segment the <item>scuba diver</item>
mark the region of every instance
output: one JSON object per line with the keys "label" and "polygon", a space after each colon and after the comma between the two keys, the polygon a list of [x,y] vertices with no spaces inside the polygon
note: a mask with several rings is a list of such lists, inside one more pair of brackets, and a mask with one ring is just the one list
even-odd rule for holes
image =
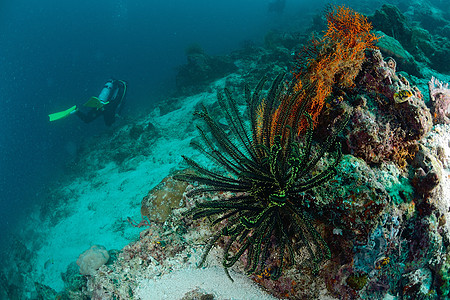
{"label": "scuba diver", "polygon": [[116,112],[119,111],[126,94],[127,86],[126,81],[110,79],[105,84],[98,97],[92,97],[83,105],[92,108],[86,113],[78,109],[76,105],[64,111],[52,114],[49,115],[50,121],[53,121],[61,119],[73,114],[76,114],[80,119],[86,123],[89,123],[96,119],[100,116],[103,115],[106,126],[110,126],[115,122]]}

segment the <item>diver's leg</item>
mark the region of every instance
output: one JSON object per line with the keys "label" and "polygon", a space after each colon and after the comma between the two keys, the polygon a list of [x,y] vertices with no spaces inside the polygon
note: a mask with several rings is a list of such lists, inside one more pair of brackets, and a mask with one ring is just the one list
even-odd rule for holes
{"label": "diver's leg", "polygon": [[83,122],[88,123],[92,122],[94,120],[99,117],[102,112],[96,109],[91,109],[88,113],[84,113],[80,110],[77,111],[76,114]]}

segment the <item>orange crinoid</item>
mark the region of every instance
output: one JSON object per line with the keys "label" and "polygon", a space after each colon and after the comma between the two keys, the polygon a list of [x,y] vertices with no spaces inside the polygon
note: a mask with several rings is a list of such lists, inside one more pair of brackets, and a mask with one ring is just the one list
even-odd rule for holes
{"label": "orange crinoid", "polygon": [[370,48],[375,48],[374,44],[379,38],[370,32],[372,26],[365,16],[358,13],[344,6],[337,6],[329,8],[326,14],[327,24],[327,30],[322,38],[317,39],[313,37],[309,43],[298,54],[296,58],[296,69],[293,71],[294,79],[298,82],[298,86],[304,91],[300,100],[308,102],[306,111],[310,114],[315,125],[327,97],[331,95],[333,88],[346,89],[350,88],[354,86],[354,80],[360,70],[365,57],[364,50]]}
{"label": "orange crinoid", "polygon": [[356,54],[363,50],[374,45],[372,44],[378,39],[374,34],[370,33],[372,26],[365,16],[358,13],[344,6],[339,6],[327,12],[326,17],[328,24],[328,28],[325,37],[336,44],[340,48],[335,50],[342,50],[346,54],[351,56],[346,58],[355,58]]}

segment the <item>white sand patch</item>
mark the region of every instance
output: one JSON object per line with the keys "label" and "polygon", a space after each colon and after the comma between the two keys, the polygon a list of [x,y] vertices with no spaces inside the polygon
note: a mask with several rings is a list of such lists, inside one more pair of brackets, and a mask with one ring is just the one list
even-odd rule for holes
{"label": "white sand patch", "polygon": [[[60,187],[68,201],[63,204],[69,212],[68,216],[61,219],[56,225],[43,224],[36,218],[28,225],[32,228],[37,228],[46,235],[42,246],[38,249],[33,250],[37,254],[34,263],[33,280],[45,284],[58,291],[62,290],[64,286],[61,277],[61,273],[66,271],[68,265],[76,260],[81,253],[95,244],[105,246],[107,250],[115,249],[119,250],[137,238],[141,230],[133,227],[127,223],[127,216],[140,221],[140,207],[142,198],[155,186],[175,169],[179,168],[182,161],[181,155],[192,157],[199,154],[189,146],[191,139],[198,136],[193,121],[193,113],[200,103],[209,104],[217,101],[215,92],[194,95],[181,100],[180,108],[161,116],[157,108],[140,122],[151,122],[158,130],[160,136],[151,147],[151,155],[146,157],[136,153],[136,162],[131,170],[125,172],[112,161],[103,168],[96,171],[95,175],[81,176],[65,187]],[[225,87],[226,77],[217,81],[213,85],[216,90]],[[54,263],[44,268],[45,263],[50,260]]]}
{"label": "white sand patch", "polygon": [[[120,249],[130,242],[132,238],[138,235],[139,229],[129,226],[126,221],[128,216],[136,217],[139,208],[140,198],[147,193],[150,188],[148,182],[142,174],[142,170],[119,173],[115,164],[110,164],[105,168],[99,171],[94,179],[80,178],[66,187],[68,193],[74,193],[69,205],[70,215],[52,227],[48,229],[46,244],[38,250],[36,265],[39,273],[38,277],[41,282],[57,290],[63,289],[63,283],[60,274],[66,271],[67,266],[76,260],[80,254],[94,244],[103,245],[109,250],[114,249]],[[41,268],[49,258],[55,263],[51,268],[45,269]]]}
{"label": "white sand patch", "polygon": [[234,281],[233,283],[226,275],[222,267],[212,267],[211,268],[199,269],[195,268],[187,269],[183,269],[164,275],[159,278],[150,280],[146,279],[141,281],[137,290],[137,296],[144,300],[150,300],[181,299],[186,293],[195,289],[199,289],[215,296],[215,299],[221,300],[222,299],[249,299],[268,300],[279,299],[265,293],[254,283],[246,276],[230,271],[230,273]]}

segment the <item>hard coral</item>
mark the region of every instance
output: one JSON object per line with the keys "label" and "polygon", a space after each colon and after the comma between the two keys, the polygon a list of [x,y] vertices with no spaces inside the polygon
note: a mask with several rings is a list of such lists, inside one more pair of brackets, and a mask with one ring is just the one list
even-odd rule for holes
{"label": "hard coral", "polygon": [[[183,265],[186,267],[187,263],[180,256],[178,260],[174,258],[178,254],[185,249],[183,238],[176,231],[184,225],[171,219],[164,225],[154,222],[145,230],[141,232],[139,239],[135,242],[124,247],[120,252],[117,259],[111,264],[103,266],[91,276],[87,277],[87,288],[83,289],[86,299],[135,299],[136,290],[139,285],[138,281],[144,278],[153,278],[162,274],[167,273]],[[194,251],[191,247],[188,255],[191,256]],[[169,262],[172,258],[173,262]]]}
{"label": "hard coral", "polygon": [[77,260],[77,264],[80,268],[80,274],[85,275],[93,275],[95,271],[107,262],[109,258],[109,255],[105,247],[97,245],[93,245],[92,247],[82,253]]}
{"label": "hard coral", "polygon": [[172,176],[168,176],[162,180],[159,184],[150,191],[147,196],[142,199],[141,206],[141,214],[143,217],[147,217],[152,221],[161,222],[165,222],[171,213],[173,209],[181,207],[183,204],[183,194],[186,189],[187,185],[186,183],[174,180]]}

